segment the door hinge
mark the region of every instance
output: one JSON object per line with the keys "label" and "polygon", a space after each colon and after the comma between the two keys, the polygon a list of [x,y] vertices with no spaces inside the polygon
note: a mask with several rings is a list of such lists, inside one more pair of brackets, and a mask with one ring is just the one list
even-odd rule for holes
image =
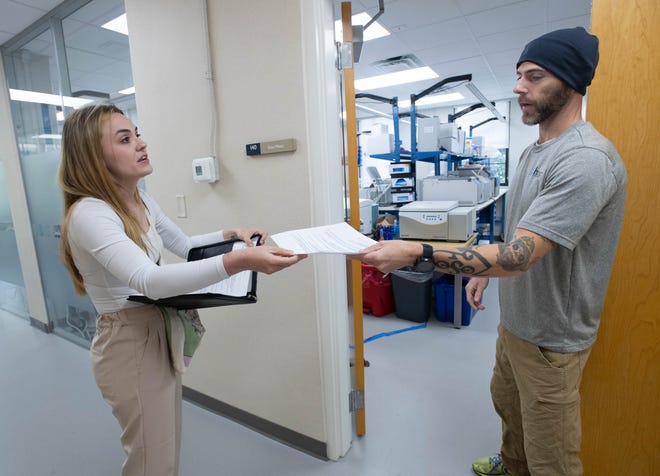
{"label": "door hinge", "polygon": [[364,395],[364,391],[352,390],[349,394],[349,406],[350,412],[354,412],[356,410],[365,408]]}
{"label": "door hinge", "polygon": [[336,42],[337,55],[336,64],[336,68],[341,71],[345,69],[349,69],[353,67],[353,46],[351,42]]}

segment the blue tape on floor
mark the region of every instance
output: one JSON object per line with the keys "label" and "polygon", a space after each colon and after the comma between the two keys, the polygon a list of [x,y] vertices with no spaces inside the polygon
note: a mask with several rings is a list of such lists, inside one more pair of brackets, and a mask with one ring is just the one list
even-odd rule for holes
{"label": "blue tape on floor", "polygon": [[[362,342],[367,343],[381,338],[398,334],[405,332],[417,330],[422,329],[427,327],[426,323],[423,324],[409,327],[392,331],[380,333],[367,338]],[[353,350],[354,346],[348,346]]]}

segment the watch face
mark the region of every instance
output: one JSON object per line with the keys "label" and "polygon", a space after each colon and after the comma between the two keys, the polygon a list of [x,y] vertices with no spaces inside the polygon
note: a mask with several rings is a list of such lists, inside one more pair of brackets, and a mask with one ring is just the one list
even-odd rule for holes
{"label": "watch face", "polygon": [[416,265],[416,271],[421,272],[430,272],[434,270],[435,266],[432,260],[420,260]]}

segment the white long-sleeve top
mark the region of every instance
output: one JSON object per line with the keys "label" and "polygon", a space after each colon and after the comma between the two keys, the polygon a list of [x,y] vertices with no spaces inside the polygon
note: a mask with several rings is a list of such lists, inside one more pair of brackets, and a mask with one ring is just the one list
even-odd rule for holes
{"label": "white long-sleeve top", "polygon": [[99,199],[84,198],[74,205],[69,224],[69,241],[74,261],[82,276],[86,290],[98,313],[107,313],[142,305],[126,299],[131,294],[143,294],[153,299],[163,298],[194,291],[227,278],[227,274],[221,256],[189,262],[164,265],[158,265],[163,247],[185,259],[191,248],[223,241],[222,231],[189,237],[165,215],[155,201],[146,193],[140,192],[146,206],[150,226],[148,232],[142,236],[148,248],[148,255],[126,235],[122,221],[107,203]]}

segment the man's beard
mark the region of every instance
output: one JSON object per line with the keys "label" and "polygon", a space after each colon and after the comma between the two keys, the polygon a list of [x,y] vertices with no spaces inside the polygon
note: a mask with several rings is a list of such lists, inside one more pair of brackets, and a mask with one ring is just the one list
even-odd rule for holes
{"label": "man's beard", "polygon": [[572,90],[568,85],[561,83],[555,88],[551,90],[543,97],[534,103],[532,103],[536,112],[532,113],[523,112],[522,120],[525,125],[535,125],[548,120],[558,113],[568,103]]}

